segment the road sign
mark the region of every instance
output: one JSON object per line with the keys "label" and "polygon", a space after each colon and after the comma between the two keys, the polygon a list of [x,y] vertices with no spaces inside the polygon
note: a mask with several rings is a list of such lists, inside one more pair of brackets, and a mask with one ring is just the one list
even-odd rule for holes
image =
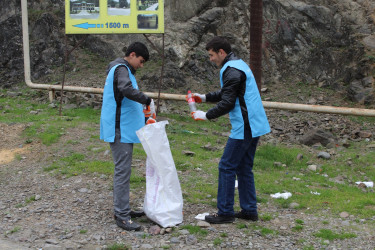
{"label": "road sign", "polygon": [[105,34],[142,33],[164,33],[164,0],[65,0],[65,22],[66,34]]}

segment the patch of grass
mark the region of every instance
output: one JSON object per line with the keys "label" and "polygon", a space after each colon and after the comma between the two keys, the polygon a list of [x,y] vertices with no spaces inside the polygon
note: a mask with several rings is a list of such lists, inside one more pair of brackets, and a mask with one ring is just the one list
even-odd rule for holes
{"label": "patch of grass", "polygon": [[315,250],[314,246],[312,245],[307,245],[309,246],[305,246],[304,245],[303,250]]}
{"label": "patch of grass", "polygon": [[15,233],[21,230],[21,227],[20,226],[16,226],[11,230],[6,232],[6,235]]}
{"label": "patch of grass", "polygon": [[304,221],[300,219],[297,219],[295,220],[296,224],[303,225],[304,223]]}
{"label": "patch of grass", "polygon": [[26,206],[24,205],[26,204],[21,203],[17,203],[19,204],[15,204],[17,205],[14,207],[19,208]]}
{"label": "patch of grass", "polygon": [[228,234],[224,232],[220,234],[220,237],[224,238],[229,236],[228,235]]}
{"label": "patch of grass", "polygon": [[[375,179],[375,170],[370,163],[375,162],[375,155],[368,150],[362,152],[359,157],[352,154],[351,150],[358,151],[358,149],[347,149],[339,155],[338,159],[334,161],[323,161],[300,149],[292,148],[279,145],[277,147],[272,145],[263,145],[258,148],[255,160],[255,165],[254,169],[259,169],[255,173],[255,182],[258,190],[264,194],[270,194],[287,191],[292,192],[292,197],[286,200],[282,199],[272,199],[272,202],[276,203],[282,208],[289,208],[290,203],[297,202],[300,206],[296,209],[302,209],[309,208],[309,212],[313,212],[328,208],[334,213],[338,214],[342,207],[346,207],[349,213],[358,215],[363,218],[371,217],[375,215],[375,210],[370,208],[374,205],[370,193],[364,192],[355,186],[338,184],[332,181],[327,181],[325,174],[332,178],[339,175],[351,176],[352,182],[362,180],[364,176],[360,173],[366,172],[366,176],[370,179]],[[321,171],[313,172],[307,170],[307,162],[313,159],[316,164],[321,163]],[[345,160],[350,157],[353,159],[353,165],[360,166],[361,170],[355,171],[351,168],[346,167]],[[276,160],[287,165],[285,168],[277,168],[272,165]],[[305,160],[299,161],[296,159],[297,153],[303,153]],[[310,191],[317,191],[321,195],[313,195]],[[293,180],[293,177],[299,177],[299,181]],[[351,198],[356,196],[356,200]]]}
{"label": "patch of grass", "polygon": [[82,229],[78,232],[81,234],[83,234],[87,233],[88,230],[84,229]]}
{"label": "patch of grass", "polygon": [[220,245],[223,241],[223,240],[219,238],[215,238],[213,242],[214,245],[216,246]]}
{"label": "patch of grass", "polygon": [[349,119],[357,123],[362,126],[362,129],[366,129],[366,126],[369,124],[374,124],[375,122],[375,117],[371,117],[357,116],[349,116]]}
{"label": "patch of grass", "polygon": [[303,226],[301,225],[297,225],[293,227],[292,230],[292,231],[297,232],[302,231],[303,230]]}
{"label": "patch of grass", "polygon": [[[1,98],[0,102],[0,106],[6,106],[7,108],[0,117],[0,122],[11,123],[27,123],[28,125],[22,135],[26,137],[25,141],[32,141],[33,139],[37,139],[47,146],[57,142],[61,136],[65,134],[64,129],[74,127],[85,122],[97,123],[100,111],[89,108],[85,109],[78,109],[64,110],[64,116],[58,116],[58,111],[55,109],[48,106],[48,104],[37,103],[30,100],[35,93],[31,89],[28,94],[24,89],[25,94],[16,98]],[[37,110],[36,114],[29,112]]]}
{"label": "patch of grass", "polygon": [[146,182],[146,178],[142,176],[138,176],[133,170],[130,178],[130,182],[135,188],[138,185],[144,186],[145,182]]}
{"label": "patch of grass", "polygon": [[77,145],[81,143],[77,140],[68,140],[67,142],[66,140],[66,144]]}
{"label": "patch of grass", "polygon": [[331,240],[330,241],[337,239],[343,239],[356,238],[357,236],[356,234],[350,233],[336,233],[329,229],[320,229],[319,232],[315,233],[314,236],[327,240]]}
{"label": "patch of grass", "polygon": [[272,215],[266,214],[264,214],[260,216],[260,219],[263,221],[268,221],[272,220],[273,216],[272,218]]}
{"label": "patch of grass", "polygon": [[30,197],[25,200],[25,203],[28,204],[35,201],[36,199],[35,200],[35,195],[34,195]]}
{"label": "patch of grass", "polygon": [[28,205],[30,203],[36,200],[35,197],[35,195],[32,196],[28,198],[26,198],[24,203],[19,203],[14,207],[19,208],[24,207]]}
{"label": "patch of grass", "polygon": [[237,224],[237,226],[235,226],[239,229],[242,229],[247,228],[247,225],[243,223],[239,223],[241,224]]}
{"label": "patch of grass", "polygon": [[268,228],[263,227],[260,231],[261,235],[265,236],[266,235],[272,234],[274,235],[278,234],[278,232],[274,230]]}
{"label": "patch of grass", "polygon": [[[96,160],[92,161],[85,161],[85,155],[78,153],[72,153],[68,156],[59,158],[49,166],[43,168],[45,172],[52,171],[57,174],[62,174],[68,177],[75,176],[84,173],[91,173],[108,174],[113,174],[114,168],[114,164],[110,161],[100,161]],[[131,182],[139,182],[143,179],[140,177],[131,177]]]}
{"label": "patch of grass", "polygon": [[206,236],[208,235],[208,231],[203,229],[198,226],[188,225],[184,225],[179,228],[181,229],[186,229],[188,230],[190,234],[196,234],[202,236]]}
{"label": "patch of grass", "polygon": [[115,243],[111,245],[106,248],[106,250],[128,250],[131,249],[127,246],[123,244],[117,243]]}
{"label": "patch of grass", "polygon": [[15,158],[17,161],[21,161],[22,160],[22,156],[19,154],[15,154]]}

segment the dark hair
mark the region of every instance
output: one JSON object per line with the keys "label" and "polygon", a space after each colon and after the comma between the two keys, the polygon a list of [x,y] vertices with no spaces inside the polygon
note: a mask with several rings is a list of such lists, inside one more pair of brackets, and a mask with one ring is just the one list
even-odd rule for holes
{"label": "dark hair", "polygon": [[217,36],[212,39],[212,40],[207,43],[206,48],[207,51],[212,49],[213,51],[217,53],[220,49],[223,49],[228,55],[232,50],[231,51],[231,46],[230,44],[225,38],[220,36]]}
{"label": "dark hair", "polygon": [[135,52],[135,53],[137,57],[142,56],[145,61],[148,61],[149,59],[149,52],[147,48],[143,43],[139,42],[135,42],[131,44],[130,44],[126,51],[125,56],[129,56],[131,54],[129,53]]}

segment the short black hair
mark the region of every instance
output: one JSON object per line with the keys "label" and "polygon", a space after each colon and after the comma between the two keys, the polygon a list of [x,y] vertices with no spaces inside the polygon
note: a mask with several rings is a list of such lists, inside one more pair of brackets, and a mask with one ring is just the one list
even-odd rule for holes
{"label": "short black hair", "polygon": [[129,56],[131,54],[129,53],[135,52],[135,53],[137,57],[142,56],[145,61],[148,61],[149,59],[149,52],[147,48],[143,43],[139,42],[135,42],[131,44],[130,44],[126,51],[125,56]]}
{"label": "short black hair", "polygon": [[222,49],[228,54],[232,51],[230,43],[223,37],[221,36],[217,36],[212,39],[212,40],[208,42],[206,46],[206,50],[208,51],[212,49],[213,51],[217,53],[220,49]]}

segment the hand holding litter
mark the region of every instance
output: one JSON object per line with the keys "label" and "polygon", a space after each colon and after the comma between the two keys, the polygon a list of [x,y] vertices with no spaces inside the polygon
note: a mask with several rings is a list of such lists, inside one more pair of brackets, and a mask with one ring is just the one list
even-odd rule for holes
{"label": "hand holding litter", "polygon": [[197,93],[193,93],[193,96],[192,96],[195,100],[197,103],[207,102],[206,101],[206,95]]}
{"label": "hand holding litter", "polygon": [[[192,93],[191,96],[191,98],[193,98],[197,104],[198,103],[206,102],[206,95],[197,93]],[[189,97],[189,95],[186,95],[186,101],[188,101]]]}
{"label": "hand holding litter", "polygon": [[156,123],[156,120],[150,117],[149,117],[146,122],[146,126],[147,125],[151,124]]}
{"label": "hand holding litter", "polygon": [[143,111],[146,118],[148,117],[152,117],[154,120],[156,117],[155,107],[154,102],[152,98],[151,101],[150,105],[146,106],[146,107]]}

